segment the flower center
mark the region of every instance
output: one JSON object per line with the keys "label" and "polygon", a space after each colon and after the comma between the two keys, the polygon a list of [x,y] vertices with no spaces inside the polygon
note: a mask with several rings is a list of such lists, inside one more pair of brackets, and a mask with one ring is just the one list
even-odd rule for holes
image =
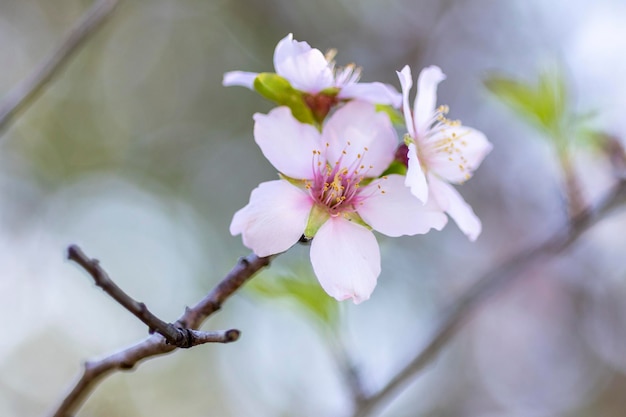
{"label": "flower center", "polygon": [[464,154],[464,150],[468,145],[464,138],[467,133],[459,132],[457,128],[463,126],[459,120],[451,120],[445,117],[449,110],[448,106],[439,106],[434,113],[432,121],[432,126],[421,140],[417,141],[416,145],[419,153],[422,157],[422,163],[427,171],[429,164],[429,160],[437,155],[442,153],[446,155],[450,164],[457,165],[459,170],[464,174],[465,180],[469,179],[473,170]]}
{"label": "flower center", "polygon": [[361,68],[352,63],[342,67],[337,67],[334,59],[338,50],[332,49],[325,54],[325,56],[329,69],[332,71],[334,80],[334,86],[340,88],[344,87],[344,86],[356,83],[359,81],[361,73]]}
{"label": "flower center", "polygon": [[[361,194],[361,183],[366,177],[367,172],[374,167],[363,165],[363,157],[368,150],[365,146],[362,153],[358,153],[354,161],[348,163],[344,160],[347,153],[344,149],[338,161],[333,164],[327,160],[320,150],[313,150],[313,167],[314,179],[306,182],[305,186],[311,196],[317,204],[325,208],[331,216],[336,216],[342,213],[356,212],[356,207],[365,196]],[[347,141],[347,146],[352,145]],[[326,147],[330,147],[327,142]]]}

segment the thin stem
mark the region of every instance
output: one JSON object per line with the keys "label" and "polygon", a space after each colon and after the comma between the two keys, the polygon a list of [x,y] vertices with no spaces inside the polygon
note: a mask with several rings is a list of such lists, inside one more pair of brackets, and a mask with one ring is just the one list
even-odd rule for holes
{"label": "thin stem", "polygon": [[240,332],[234,329],[220,332],[202,332],[176,326],[160,319],[151,312],[144,303],[136,301],[127,294],[113,281],[102,267],[97,259],[89,259],[77,245],[73,245],[68,248],[68,258],[82,267],[92,276],[96,285],[100,287],[110,296],[149,327],[150,333],[157,332],[165,338],[168,344],[181,348],[189,348],[200,344],[212,342],[227,343],[237,340]]}
{"label": "thin stem", "polygon": [[469,319],[470,313],[497,289],[504,285],[509,284],[533,263],[543,258],[556,255],[571,246],[580,236],[608,214],[614,208],[626,202],[626,181],[620,181],[611,191],[594,206],[584,210],[571,221],[564,225],[550,238],[538,245],[523,251],[489,272],[481,278],[464,294],[451,307],[424,346],[398,373],[394,375],[386,385],[376,393],[356,403],[356,410],[352,416],[356,417],[364,417],[371,416],[403,388],[428,364],[433,360],[465,321]]}
{"label": "thin stem", "polygon": [[57,74],[76,52],[102,25],[107,17],[111,14],[118,3],[118,0],[98,0],[93,5],[70,30],[57,49],[52,52],[31,74],[8,93],[0,104],[0,133],[9,126],[17,114],[26,108],[43,90],[53,77]]}
{"label": "thin stem", "polygon": [[[114,371],[132,369],[142,361],[174,351],[177,347],[171,344],[160,334],[155,334],[129,347],[100,360],[86,362],[82,373],[61,403],[52,413],[51,417],[72,417],[101,380]],[[192,308],[187,308],[183,315],[174,324],[193,334],[192,340],[203,343],[216,341],[227,342],[237,340],[240,334],[238,330],[229,330],[222,332],[197,332],[193,330],[198,328],[207,317],[219,309],[224,302],[260,270],[269,265],[272,257],[265,257],[261,258],[253,254],[245,258],[241,258],[233,268],[211,292]],[[90,261],[87,266],[94,269],[93,261],[86,258]]]}

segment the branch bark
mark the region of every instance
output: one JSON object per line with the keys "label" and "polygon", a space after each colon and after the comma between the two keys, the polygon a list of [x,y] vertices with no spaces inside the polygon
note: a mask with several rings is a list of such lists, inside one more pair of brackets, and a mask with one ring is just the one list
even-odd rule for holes
{"label": "branch bark", "polygon": [[[175,350],[177,346],[169,343],[163,335],[156,333],[149,337],[123,350],[97,361],[89,361],[85,363],[83,371],[73,387],[59,405],[50,415],[54,417],[72,417],[87,397],[100,381],[111,373],[115,371],[132,369],[139,363],[150,358],[166,354]],[[220,341],[235,341],[239,336],[239,330],[230,330],[223,332],[199,332],[195,331],[207,317],[216,312],[227,299],[260,270],[269,265],[272,257],[266,257],[260,258],[252,254],[247,257],[239,259],[238,263],[232,269],[212,291],[194,306],[186,309],[184,313],[172,326],[193,334],[197,344]],[[97,283],[96,275],[107,274],[99,266],[98,262],[87,257],[76,246],[71,246],[68,251],[68,255],[85,267]],[[137,306],[131,306],[130,311]],[[141,304],[131,299],[134,303]]]}
{"label": "branch bark", "polygon": [[28,106],[44,89],[50,80],[58,73],[74,54],[102,25],[118,4],[118,0],[98,0],[93,5],[70,30],[57,49],[52,52],[30,75],[10,91],[0,104],[0,133],[9,126],[17,114]]}
{"label": "branch bark", "polygon": [[525,250],[492,270],[482,277],[451,306],[422,349],[396,374],[389,381],[384,387],[374,394],[357,402],[353,417],[366,417],[372,415],[401,390],[428,364],[433,360],[456,332],[469,318],[470,313],[495,291],[505,285],[510,283],[521,276],[521,272],[535,262],[560,253],[571,246],[579,237],[607,215],[610,211],[626,202],[626,180],[621,180],[605,197],[599,200],[597,204],[584,210],[564,225],[551,237],[542,243]]}
{"label": "branch bark", "polygon": [[151,334],[156,332],[163,336],[168,344],[181,348],[189,348],[200,344],[212,342],[227,343],[238,340],[240,332],[234,329],[218,332],[202,332],[177,326],[162,320],[153,314],[144,303],[136,301],[127,294],[110,278],[97,259],[89,259],[78,246],[73,245],[68,248],[68,259],[74,261],[86,270],[92,277],[96,285],[100,287],[116,301],[148,326]]}

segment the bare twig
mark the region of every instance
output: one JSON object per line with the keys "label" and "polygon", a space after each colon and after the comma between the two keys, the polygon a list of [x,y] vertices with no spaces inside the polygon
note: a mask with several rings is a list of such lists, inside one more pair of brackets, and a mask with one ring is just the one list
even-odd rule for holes
{"label": "bare twig", "polygon": [[127,294],[112,280],[100,265],[98,259],[89,259],[78,246],[73,245],[68,248],[68,258],[81,266],[91,275],[97,285],[115,300],[149,327],[151,333],[157,332],[165,338],[168,344],[181,348],[189,348],[203,343],[214,342],[228,343],[236,340],[239,336],[239,331],[234,329],[223,332],[201,332],[175,326],[160,319],[151,312],[144,303],[136,301]]}
{"label": "bare twig", "polygon": [[601,143],[604,150],[608,157],[612,167],[614,177],[618,178],[622,180],[626,180],[626,151],[619,138],[608,134],[603,134]]}
{"label": "bare twig", "polygon": [[489,272],[477,281],[466,293],[462,295],[448,311],[423,348],[378,392],[356,403],[356,410],[353,417],[364,417],[372,415],[388,401],[434,359],[461,325],[468,319],[471,312],[487,297],[502,286],[511,283],[520,273],[534,262],[562,252],[578,239],[581,235],[595,224],[614,208],[626,202],[626,181],[622,181],[602,199],[596,205],[585,210],[565,225],[550,238],[538,245],[524,251]]}
{"label": "bare twig", "polygon": [[[160,334],[154,334],[146,339],[121,351],[97,361],[89,361],[85,363],[84,370],[74,386],[51,416],[56,417],[70,417],[75,413],[97,384],[109,374],[115,371],[132,369],[140,362],[147,359],[174,351],[178,347],[167,343],[167,339]],[[260,258],[252,254],[245,258],[241,258],[233,268],[212,291],[192,308],[187,308],[183,315],[174,323],[174,327],[179,327],[192,334],[190,338],[199,344],[209,342],[228,342],[236,340],[239,336],[239,330],[230,330],[223,332],[198,332],[192,329],[197,329],[207,317],[221,308],[222,303],[260,270],[270,264],[271,257]],[[68,252],[78,259],[80,264],[85,263],[84,267],[97,282],[95,275],[107,274],[99,266],[97,262],[86,257],[79,248],[72,246]]]}
{"label": "bare twig", "polygon": [[31,101],[41,92],[49,81],[58,73],[71,57],[87,40],[90,36],[100,28],[105,20],[112,12],[119,0],[98,0],[80,19],[68,33],[58,48],[51,53],[31,74],[8,93],[0,104],[0,133],[6,128],[20,111],[26,108]]}

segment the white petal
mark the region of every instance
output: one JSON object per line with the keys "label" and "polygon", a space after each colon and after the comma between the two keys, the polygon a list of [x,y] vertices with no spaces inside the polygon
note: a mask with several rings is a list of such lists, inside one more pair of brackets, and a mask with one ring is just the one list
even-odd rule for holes
{"label": "white petal", "polygon": [[351,101],[335,112],[324,127],[321,140],[323,144],[328,143],[326,158],[331,165],[341,159],[343,167],[359,168],[362,164],[364,168],[360,170],[368,177],[377,177],[386,169],[393,160],[398,141],[396,134],[387,115],[382,112],[376,112],[374,105],[365,102]]}
{"label": "white petal", "polygon": [[294,40],[291,34],[279,42],[275,50],[274,57],[274,64],[276,73],[287,79],[291,83],[293,87],[301,91],[312,93],[316,93],[333,85],[333,74],[324,55],[317,49],[311,48],[308,43]]}
{"label": "white petal", "polygon": [[232,235],[242,234],[243,244],[259,256],[267,256],[285,251],[295,244],[300,238],[306,226],[311,208],[313,203],[308,195],[296,187],[284,180],[279,180],[262,183],[252,191],[249,204],[235,213],[230,226],[230,231]]}
{"label": "white petal", "polygon": [[359,303],[368,299],[376,285],[376,281],[381,271],[379,246],[373,233],[364,227],[347,220],[340,216],[329,219],[319,230],[312,241],[310,255],[313,268],[320,283],[327,293],[338,300],[353,299],[354,303]]}
{"label": "white petal", "polygon": [[371,83],[354,83],[344,86],[338,94],[338,99],[353,99],[360,100],[375,104],[390,105],[395,108],[398,108],[402,102],[402,95],[396,91],[393,87],[379,82],[375,82]]}
{"label": "white petal", "polygon": [[232,71],[224,74],[223,81],[223,86],[242,86],[250,89],[254,89],[254,81],[258,74],[258,73],[239,71]]}
{"label": "white petal", "polygon": [[408,167],[405,180],[405,185],[410,188],[412,194],[419,199],[422,203],[426,204],[429,196],[428,186],[424,172],[422,169],[417,153],[417,146],[413,143],[408,144]]}
{"label": "white petal", "polygon": [[399,78],[401,85],[402,92],[402,96],[403,112],[408,133],[414,139],[416,136],[415,126],[413,116],[409,104],[409,94],[413,83],[412,78],[410,67],[407,64],[400,72],[396,72]]}
{"label": "white petal", "polygon": [[300,42],[293,39],[293,34],[291,33],[279,41],[275,49],[273,58],[274,62],[274,66],[278,74],[280,74],[279,69],[282,62],[286,60],[307,52],[312,49],[310,45],[306,42]]}
{"label": "white petal", "polygon": [[482,229],[481,222],[470,207],[454,187],[438,178],[434,175],[430,174],[428,179],[432,192],[433,197],[442,208],[450,215],[464,234],[468,237],[470,241],[475,241],[480,234]]}
{"label": "white petal", "polygon": [[286,107],[278,107],[266,115],[258,113],[254,115],[254,137],[261,150],[270,163],[282,173],[296,179],[312,179],[313,150],[320,150],[320,135],[316,128],[311,125],[299,122],[293,116],[290,109]]}
{"label": "white petal", "polygon": [[375,230],[389,236],[395,237],[405,235],[425,234],[432,229],[441,230],[447,222],[447,217],[440,208],[433,204],[422,205],[404,184],[404,176],[396,175],[390,175],[386,179],[382,178],[373,182],[364,188],[362,193],[366,195],[372,194],[369,198],[365,199],[357,210],[362,219]]}
{"label": "white petal", "polygon": [[416,99],[414,105],[414,114],[416,130],[418,135],[425,133],[433,122],[433,117],[437,100],[437,85],[446,78],[440,68],[436,66],[430,66],[422,70],[418,78],[418,89]]}
{"label": "white petal", "polygon": [[428,144],[444,141],[448,141],[452,138],[452,144],[449,152],[444,151],[430,152],[428,156],[427,162],[429,170],[435,173],[444,179],[449,182],[458,183],[466,181],[479,166],[484,158],[491,151],[492,146],[483,133],[474,129],[464,126],[447,127],[443,132],[439,132],[428,139]]}

